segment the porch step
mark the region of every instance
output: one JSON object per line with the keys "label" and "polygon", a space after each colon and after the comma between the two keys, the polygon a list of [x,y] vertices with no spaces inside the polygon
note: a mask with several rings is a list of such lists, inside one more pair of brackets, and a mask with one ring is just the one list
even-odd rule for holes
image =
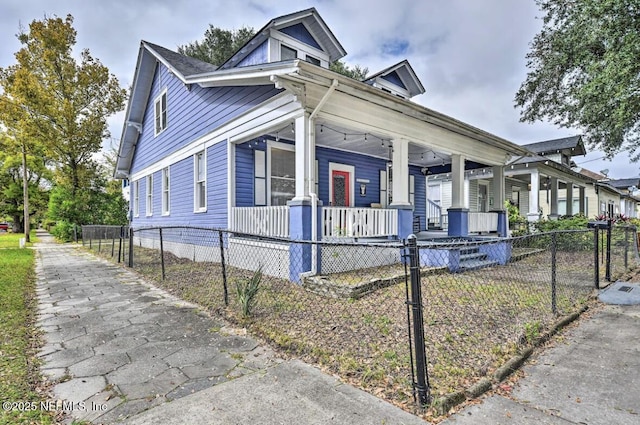
{"label": "porch step", "polygon": [[485,259],[480,260],[478,259],[462,261],[461,260],[458,272],[470,271],[493,266],[497,265],[498,263],[497,261]]}
{"label": "porch step", "polygon": [[464,253],[461,252],[460,258],[460,262],[476,260],[482,260],[486,259],[487,255],[485,253],[481,253],[476,250],[476,252]]}

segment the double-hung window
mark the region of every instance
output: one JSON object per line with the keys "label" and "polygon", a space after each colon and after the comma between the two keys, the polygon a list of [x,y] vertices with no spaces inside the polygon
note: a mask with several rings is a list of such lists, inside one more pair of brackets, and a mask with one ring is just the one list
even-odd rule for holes
{"label": "double-hung window", "polygon": [[206,211],[207,204],[206,201],[206,159],[205,152],[203,151],[194,155],[194,210],[197,212],[202,212]]}
{"label": "double-hung window", "polygon": [[154,110],[155,132],[156,136],[167,128],[167,91],[165,90],[154,100]]}
{"label": "double-hung window", "polygon": [[162,215],[169,215],[170,211],[170,180],[169,167],[167,167],[162,170]]}
{"label": "double-hung window", "polygon": [[146,215],[149,216],[153,215],[153,176],[152,174],[147,176],[146,181]]}
{"label": "double-hung window", "polygon": [[270,195],[271,193],[270,205],[275,206],[282,206],[287,204],[287,201],[291,200],[295,195],[295,151],[288,149],[271,148],[270,151]]}

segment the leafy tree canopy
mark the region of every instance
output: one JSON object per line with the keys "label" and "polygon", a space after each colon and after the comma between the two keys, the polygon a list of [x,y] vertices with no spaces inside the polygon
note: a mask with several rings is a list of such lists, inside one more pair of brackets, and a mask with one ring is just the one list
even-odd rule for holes
{"label": "leafy tree canopy", "polygon": [[108,137],[107,117],[123,109],[127,92],[120,87],[118,81],[100,61],[92,57],[88,49],[81,50],[79,64],[71,52],[76,42],[76,33],[71,15],[67,15],[66,19],[55,17],[45,17],[42,21],[34,20],[27,31],[21,31],[18,37],[23,46],[16,54],[17,63],[7,68],[0,68],[0,121],[9,129],[34,143],[42,143],[48,157],[57,162],[71,178],[71,194],[81,187],[78,173],[82,166],[90,164],[92,155],[100,150],[103,138]]}
{"label": "leafy tree canopy", "polygon": [[206,30],[202,41],[197,41],[178,47],[178,53],[188,56],[219,66],[226,62],[229,58],[255,35],[254,29],[250,27],[243,27],[237,30],[225,30],[214,26],[210,24],[208,29]]}
{"label": "leafy tree canopy", "polygon": [[640,91],[640,0],[536,0],[543,14],[543,28],[533,39],[530,52],[526,56],[529,73],[516,94],[515,99],[516,106],[522,108],[520,121],[529,122],[547,119],[560,126],[578,128],[583,132],[585,141],[591,147],[603,150],[609,158],[621,150],[627,150],[633,161],[640,159]]}

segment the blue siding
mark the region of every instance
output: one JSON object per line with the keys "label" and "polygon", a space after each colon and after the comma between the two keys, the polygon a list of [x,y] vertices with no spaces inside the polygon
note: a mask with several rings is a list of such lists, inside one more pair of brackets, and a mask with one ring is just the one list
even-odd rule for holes
{"label": "blue siding", "polygon": [[202,219],[206,225],[218,228],[228,228],[228,201],[227,162],[228,154],[227,143],[218,143],[207,150],[207,188],[208,198],[206,218]]}
{"label": "blue siding", "polygon": [[320,50],[323,50],[321,46],[320,46],[302,23],[299,23],[294,25],[280,29],[280,32],[284,33],[290,36],[295,39],[313,47]]}
{"label": "blue siding", "polygon": [[[161,64],[157,67],[143,122],[143,127],[133,160],[131,172],[134,173],[154,163],[193,141],[237,117],[251,108],[267,100],[280,92],[272,86],[203,88],[193,84],[189,89]],[[166,88],[167,90],[167,129],[155,137],[154,132],[154,100]]]}
{"label": "blue siding", "polygon": [[393,84],[406,90],[407,89],[400,78],[398,74],[395,71],[391,73],[382,77],[385,80]]}
{"label": "blue siding", "polygon": [[170,215],[162,216],[161,208],[162,198],[162,171],[154,172],[153,203],[153,217],[146,216],[146,176],[140,179],[140,213],[138,218],[134,217],[132,223],[134,227],[140,227],[164,225],[184,225],[223,228],[227,228],[227,143],[219,143],[207,149],[207,213],[194,213],[194,157],[190,156],[170,166]]}
{"label": "blue siding", "polygon": [[265,41],[248,55],[241,61],[235,66],[238,67],[249,66],[253,65],[268,63],[268,43],[269,42]]}
{"label": "blue siding", "polygon": [[[235,177],[236,190],[235,191],[235,205],[238,207],[248,207],[254,205],[254,150],[260,150],[264,151],[266,147],[265,143],[260,142],[257,147],[253,148],[249,147],[249,143],[245,143],[236,146]],[[255,143],[255,140],[250,143]]]}
{"label": "blue siding", "polygon": [[[318,162],[319,178],[318,195],[324,206],[329,206],[329,163],[331,162],[354,166],[355,170],[355,181],[354,195],[355,207],[369,207],[373,203],[379,203],[380,191],[380,170],[386,170],[386,160],[355,153],[334,150],[322,147],[318,147],[316,151],[316,158]],[[247,142],[236,146],[235,177],[236,181],[235,196],[235,205],[240,207],[254,206],[254,151],[259,150],[266,150],[265,142],[256,143],[253,139],[251,148]],[[421,226],[426,227],[426,181],[418,166],[409,166],[409,173],[415,176],[414,198],[415,202],[414,216],[420,216]],[[356,179],[365,179],[370,181],[366,185],[366,195],[361,197],[359,189],[360,185]],[[293,144],[293,142],[281,139],[281,143]]]}

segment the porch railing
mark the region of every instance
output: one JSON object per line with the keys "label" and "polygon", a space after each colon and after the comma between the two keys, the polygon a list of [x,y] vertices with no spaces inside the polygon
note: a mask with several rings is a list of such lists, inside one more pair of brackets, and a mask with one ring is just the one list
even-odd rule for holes
{"label": "porch railing", "polygon": [[468,217],[468,231],[471,233],[480,233],[497,232],[498,228],[498,214],[493,212],[469,212]]}
{"label": "porch railing", "polygon": [[442,213],[442,207],[437,203],[427,198],[427,227],[430,228],[442,229],[446,228],[445,223],[446,223],[447,215]]}
{"label": "porch railing", "polygon": [[322,237],[384,237],[397,235],[398,231],[398,217],[397,210],[393,209],[365,208],[329,207],[323,207],[323,226]]}
{"label": "porch railing", "polygon": [[265,207],[236,207],[231,209],[230,231],[235,232],[266,236],[287,238],[290,236],[289,229],[289,206],[267,206]]}

